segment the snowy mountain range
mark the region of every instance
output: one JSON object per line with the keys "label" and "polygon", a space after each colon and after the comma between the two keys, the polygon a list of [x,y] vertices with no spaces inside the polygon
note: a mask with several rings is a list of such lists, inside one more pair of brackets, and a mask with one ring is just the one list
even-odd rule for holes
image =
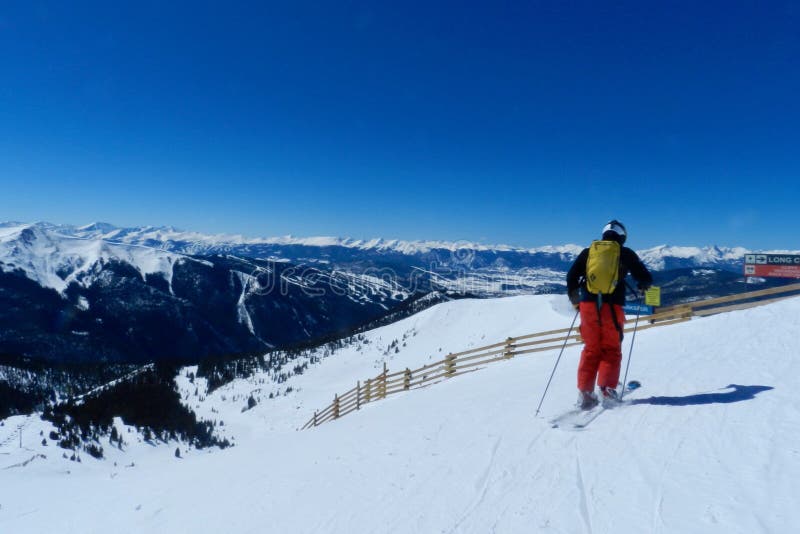
{"label": "snowy mountain range", "polygon": [[[582,247],[571,245],[529,249],[461,243],[287,237],[248,239],[239,236],[207,235],[161,227],[121,228],[100,222],[80,227],[42,223],[1,223],[0,228],[0,342],[5,353],[58,361],[140,362],[168,358],[191,360],[290,346],[344,333],[383,317],[433,291],[447,298],[466,296],[487,297],[562,292],[565,272]],[[666,301],[731,292],[741,281],[742,248],[661,247],[638,251],[665,290]]]}
{"label": "snowy mountain range", "polygon": [[[24,228],[48,234],[50,240],[68,238],[84,240],[86,264],[91,264],[101,250],[117,245],[154,249],[186,256],[232,255],[237,257],[315,265],[358,274],[375,274],[404,283],[412,294],[421,278],[427,282],[423,290],[429,289],[431,284],[444,289],[485,296],[494,296],[555,290],[563,281],[563,274],[583,247],[576,245],[550,246],[534,248],[522,248],[503,245],[486,245],[463,242],[372,240],[326,237],[297,238],[289,236],[253,239],[235,235],[211,235],[177,230],[169,227],[146,227],[120,228],[107,223],[95,223],[79,227],[65,225],[0,223],[0,232],[13,234]],[[712,268],[741,272],[743,255],[748,251],[740,247],[678,247],[665,245],[637,251],[650,269]],[[118,254],[139,263],[141,273],[156,269],[168,275],[166,266],[176,258],[167,256],[145,258],[144,249],[124,250],[117,246]],[[53,287],[64,286],[66,282],[41,271],[41,259],[21,259],[14,264],[24,266],[32,279],[41,280],[44,275]]]}
{"label": "snowy mountain range", "polygon": [[67,235],[44,225],[4,225],[0,230],[0,342],[2,353],[61,362],[143,362],[164,359],[197,361],[202,358],[265,350],[349,330],[356,325],[380,318],[410,296],[403,289],[377,277],[309,266],[300,268],[285,261],[269,261],[225,255],[193,256],[145,246],[124,244]]}
{"label": "snowy mountain range", "polygon": [[[498,257],[559,255],[571,261],[584,247],[572,244],[526,248],[505,245],[490,245],[467,242],[389,240],[380,238],[368,240],[334,237],[300,237],[288,236],[261,238],[249,238],[239,235],[218,234],[214,235],[183,231],[170,227],[138,227],[122,228],[106,223],[94,223],[84,226],[54,225],[47,223],[37,223],[44,228],[48,228],[65,235],[132,245],[141,245],[181,253],[203,255],[208,254],[231,253],[251,257],[268,257],[272,254],[278,254],[289,259],[301,259],[297,252],[311,252],[310,257],[326,255],[337,249],[348,249],[362,253],[399,254],[410,256],[423,256],[428,254],[446,252],[454,254],[489,253]],[[663,245],[637,251],[650,268],[661,270],[668,268],[691,267],[729,266],[734,263],[738,268],[746,249],[741,247],[685,247]],[[473,259],[471,255],[453,260]]]}

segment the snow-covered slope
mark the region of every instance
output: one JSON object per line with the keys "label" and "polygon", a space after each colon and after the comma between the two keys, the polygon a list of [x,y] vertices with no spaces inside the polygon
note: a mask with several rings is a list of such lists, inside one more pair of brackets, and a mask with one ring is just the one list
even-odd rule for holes
{"label": "snow-covered slope", "polygon": [[[246,398],[258,389],[277,391],[266,377],[242,380],[195,401],[181,378],[190,403],[224,419],[238,446],[218,452],[182,451],[184,459],[175,458],[175,444],[156,447],[133,443],[126,453],[101,462],[86,457],[80,465],[61,459],[61,450],[40,446],[42,424],[33,418],[8,421],[0,430],[0,531],[17,532],[189,532],[396,533],[643,532],[674,533],[793,532],[800,523],[795,487],[800,475],[800,407],[795,400],[800,370],[800,298],[638,333],[630,375],[644,382],[631,404],[603,414],[583,433],[552,429],[546,419],[566,409],[575,400],[574,377],[579,348],[567,349],[539,419],[533,413],[557,354],[551,352],[513,359],[429,388],[398,395],[311,431],[294,431],[317,408],[388,363],[390,369],[413,367],[444,352],[495,341],[510,335],[568,325],[571,311],[556,297],[534,296],[487,301],[452,301],[367,335],[370,342],[342,350],[281,386],[292,390],[242,413]],[[23,427],[23,449],[19,449],[17,424]]]}
{"label": "snow-covered slope", "polygon": [[[409,368],[414,369],[444,358],[447,353],[478,347],[534,331],[547,330],[563,327],[571,308],[564,297],[550,296],[519,296],[500,299],[470,299],[453,301],[437,305],[393,324],[365,333],[362,339],[332,353],[326,346],[294,360],[291,365],[300,365],[312,359],[322,359],[322,364],[312,365],[302,374],[289,377],[285,382],[277,383],[272,379],[274,373],[258,373],[248,380],[238,380],[217,390],[200,402],[192,395],[197,386],[186,382],[185,375],[179,379],[185,395],[190,395],[189,405],[203,419],[221,418],[227,421],[223,436],[237,435],[236,417],[250,395],[267,406],[259,412],[265,424],[273,428],[293,429],[301,427],[315,411],[329,405],[335,393],[342,393],[354,387],[357,381],[372,378],[381,373],[385,362],[390,372]],[[270,410],[271,404],[291,405],[294,409]],[[269,401],[270,394],[279,399]],[[293,393],[286,395],[287,388]]]}
{"label": "snow-covered slope", "polygon": [[97,264],[113,260],[126,262],[138,270],[143,278],[149,274],[160,273],[167,282],[171,282],[173,266],[176,262],[191,260],[184,256],[148,247],[116,244],[97,239],[87,239],[64,235],[34,224],[13,225],[9,223],[0,226],[0,267],[5,271],[22,270],[28,277],[43,286],[63,292],[73,280],[83,285],[90,285],[93,280],[92,271]]}

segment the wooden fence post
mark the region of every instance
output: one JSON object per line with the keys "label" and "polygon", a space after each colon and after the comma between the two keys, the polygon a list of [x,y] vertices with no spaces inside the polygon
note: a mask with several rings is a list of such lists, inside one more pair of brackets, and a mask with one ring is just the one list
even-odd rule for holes
{"label": "wooden fence post", "polygon": [[406,390],[410,389],[410,384],[412,376],[412,374],[409,368],[406,368],[406,370],[404,376],[404,389]]}
{"label": "wooden fence post", "polygon": [[333,412],[335,420],[336,419],[338,419],[340,415],[340,406],[338,394],[336,395],[335,395]]}
{"label": "wooden fence post", "polygon": [[317,420],[318,418],[318,413],[315,409],[313,421],[313,425],[315,428],[318,424]]}
{"label": "wooden fence post", "polygon": [[357,409],[360,410],[361,404],[361,384],[359,380],[357,383]]}
{"label": "wooden fence post", "polygon": [[455,374],[455,363],[456,357],[451,353],[446,356],[445,362],[445,372],[448,378]]}
{"label": "wooden fence post", "polygon": [[505,358],[509,359],[513,357],[514,355],[514,349],[515,347],[513,343],[514,339],[510,337],[508,337],[506,341],[504,356]]}
{"label": "wooden fence post", "polygon": [[367,378],[365,386],[365,402],[367,403],[371,402],[371,386],[372,380]]}
{"label": "wooden fence post", "polygon": [[384,399],[386,398],[387,382],[387,376],[388,372],[386,363],[384,361],[383,366],[383,373],[381,374],[380,391],[380,398]]}

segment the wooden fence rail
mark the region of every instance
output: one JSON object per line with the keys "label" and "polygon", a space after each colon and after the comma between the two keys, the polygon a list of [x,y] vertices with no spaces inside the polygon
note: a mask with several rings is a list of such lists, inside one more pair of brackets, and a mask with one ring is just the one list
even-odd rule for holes
{"label": "wooden fence rail", "polygon": [[[412,370],[408,368],[389,374],[385,362],[382,374],[357,383],[356,387],[341,395],[336,395],[332,403],[321,411],[315,412],[313,416],[301,429],[307,429],[338,418],[358,410],[364,405],[397,393],[422,388],[450,378],[475,371],[491,363],[507,360],[517,356],[558,349],[566,342],[566,347],[582,345],[578,327],[567,337],[568,329],[558,329],[524,335],[497,343],[449,354],[443,359]],[[700,317],[767,304],[795,296],[800,292],[800,283],[709,299],[662,308],[656,314],[640,317],[638,330],[670,325],[688,321],[693,317]],[[632,332],[634,319],[627,319],[624,331]]]}

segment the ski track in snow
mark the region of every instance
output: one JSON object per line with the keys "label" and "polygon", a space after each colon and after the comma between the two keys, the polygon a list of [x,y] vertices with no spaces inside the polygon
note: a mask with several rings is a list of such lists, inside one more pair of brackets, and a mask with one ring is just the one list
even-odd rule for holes
{"label": "ski track in snow", "polygon": [[580,455],[578,444],[575,441],[575,452],[576,482],[579,495],[579,510],[585,529],[588,534],[593,534],[593,532],[591,514],[588,504],[587,493],[588,493],[581,466]]}
{"label": "ski track in snow", "polygon": [[471,504],[463,515],[456,523],[451,531],[453,533],[458,532],[460,527],[470,516],[474,512],[484,503],[489,489],[489,483],[495,461],[497,457],[497,452],[502,442],[502,437],[497,437],[491,451],[487,465],[483,472],[479,477],[474,486],[478,495],[476,500]]}

